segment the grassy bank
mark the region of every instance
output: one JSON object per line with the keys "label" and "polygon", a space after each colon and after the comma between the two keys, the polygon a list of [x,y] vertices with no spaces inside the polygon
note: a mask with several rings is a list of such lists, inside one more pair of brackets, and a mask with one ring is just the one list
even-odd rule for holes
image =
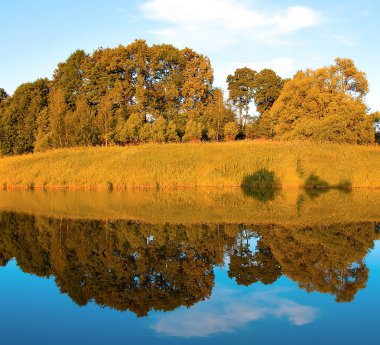
{"label": "grassy bank", "polygon": [[285,187],[316,186],[343,186],[380,188],[380,147],[375,147],[329,144],[319,144],[308,142],[278,142],[242,141],[228,143],[152,144],[123,147],[91,147],[54,150],[30,155],[0,158],[0,184],[4,189],[17,188],[71,188],[126,189],[130,187],[150,187],[157,188],[187,186],[239,186],[245,181],[253,186],[265,186],[272,185]]}

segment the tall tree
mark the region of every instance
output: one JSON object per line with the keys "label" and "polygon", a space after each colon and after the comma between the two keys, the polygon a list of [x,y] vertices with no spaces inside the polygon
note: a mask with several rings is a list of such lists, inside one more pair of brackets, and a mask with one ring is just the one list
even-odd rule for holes
{"label": "tall tree", "polygon": [[264,69],[256,74],[254,80],[254,86],[253,99],[257,110],[260,115],[269,110],[273,105],[279,96],[282,90],[285,81],[280,77],[271,69]]}
{"label": "tall tree", "polygon": [[208,133],[208,138],[212,140],[221,140],[223,137],[223,129],[227,123],[235,121],[235,117],[233,112],[230,106],[224,102],[223,93],[221,89],[216,88],[212,90],[212,94],[202,112],[202,122]]}
{"label": "tall tree", "polygon": [[3,116],[3,133],[4,137],[3,142],[3,152],[6,154],[15,154],[30,153],[34,151],[34,147],[37,128],[36,121],[38,115],[43,109],[47,107],[49,90],[49,81],[46,79],[39,79],[32,83],[26,83],[19,86],[16,90],[14,94],[10,99]]}
{"label": "tall tree", "polygon": [[242,68],[236,69],[233,75],[228,75],[227,79],[229,95],[229,98],[234,105],[238,109],[239,119],[239,125],[242,127],[248,118],[249,116],[249,105],[252,100],[254,95],[255,77],[257,72],[249,68],[246,67]]}

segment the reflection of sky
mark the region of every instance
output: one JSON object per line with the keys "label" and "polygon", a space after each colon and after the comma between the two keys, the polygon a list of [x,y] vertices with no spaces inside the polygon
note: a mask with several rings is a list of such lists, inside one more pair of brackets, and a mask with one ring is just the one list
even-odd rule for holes
{"label": "reflection of sky", "polygon": [[121,345],[135,343],[140,345],[151,344],[216,344],[253,343],[269,345],[276,344],[299,344],[318,345],[323,344],[346,345],[362,344],[369,345],[378,345],[380,341],[378,334],[378,318],[380,306],[380,243],[376,242],[376,247],[366,259],[370,272],[366,290],[360,290],[352,303],[336,304],[333,296],[306,292],[297,288],[297,284],[284,277],[280,278],[275,284],[268,286],[254,284],[248,287],[238,287],[234,280],[228,278],[226,270],[215,269],[216,283],[212,296],[209,300],[196,304],[192,309],[180,308],[171,313],[151,312],[147,318],[138,318],[130,312],[121,313],[107,308],[101,308],[92,303],[80,308],[73,303],[68,296],[59,293],[53,279],[44,279],[22,273],[13,261],[5,268],[0,268],[0,344],[9,345],[27,345],[108,344]]}
{"label": "reflection of sky", "polygon": [[281,317],[288,319],[290,323],[297,326],[301,326],[311,322],[317,317],[317,309],[313,307],[299,304],[281,296],[286,291],[282,291],[270,288],[263,292],[252,292],[245,294],[241,294],[239,289],[231,290],[226,290],[222,287],[218,287],[216,292],[211,300],[205,303],[201,303],[190,309],[181,309],[170,314],[163,314],[153,326],[156,331],[165,335],[183,337],[193,337],[191,336],[203,337],[222,332],[230,332],[239,328],[252,321],[263,319],[270,316]]}

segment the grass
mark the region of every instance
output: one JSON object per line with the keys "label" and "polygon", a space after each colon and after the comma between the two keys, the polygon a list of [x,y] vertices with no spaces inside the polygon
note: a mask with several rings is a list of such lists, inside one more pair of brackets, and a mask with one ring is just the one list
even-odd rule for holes
{"label": "grass", "polygon": [[[202,186],[242,186],[246,180],[252,185],[259,184],[255,178],[264,179],[262,172],[270,172],[270,183],[283,188],[304,186],[310,183],[311,175],[313,188],[329,186],[340,186],[380,188],[380,148],[376,146],[362,146],[331,144],[319,144],[307,142],[238,141],[227,143],[152,144],[123,147],[87,147],[52,150],[44,153],[0,158],[0,188],[7,189],[18,188],[31,189],[78,188],[113,190],[127,189],[131,187],[148,187],[159,189],[167,187]],[[318,186],[318,181],[323,181],[323,186]]]}

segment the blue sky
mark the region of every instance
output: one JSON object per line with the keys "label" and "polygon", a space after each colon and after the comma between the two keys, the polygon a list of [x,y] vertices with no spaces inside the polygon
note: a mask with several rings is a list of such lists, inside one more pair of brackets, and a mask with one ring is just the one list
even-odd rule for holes
{"label": "blue sky", "polygon": [[298,69],[311,68],[332,64],[336,57],[348,57],[354,60],[358,68],[366,72],[371,88],[366,101],[373,111],[380,110],[380,71],[378,67],[380,26],[380,2],[373,0],[318,1],[260,0],[195,0],[189,1],[167,0],[80,0],[15,0],[2,2],[0,6],[0,86],[12,94],[18,85],[42,77],[51,77],[58,62],[64,61],[77,48],[90,52],[99,47],[113,47],[119,44],[126,45],[138,38],[146,39],[149,44],[160,43],[170,43],[180,48],[188,46],[208,56],[213,64],[215,79],[214,85],[225,88],[225,78],[237,68],[247,66],[255,69],[272,68],[283,77],[291,77]]}

